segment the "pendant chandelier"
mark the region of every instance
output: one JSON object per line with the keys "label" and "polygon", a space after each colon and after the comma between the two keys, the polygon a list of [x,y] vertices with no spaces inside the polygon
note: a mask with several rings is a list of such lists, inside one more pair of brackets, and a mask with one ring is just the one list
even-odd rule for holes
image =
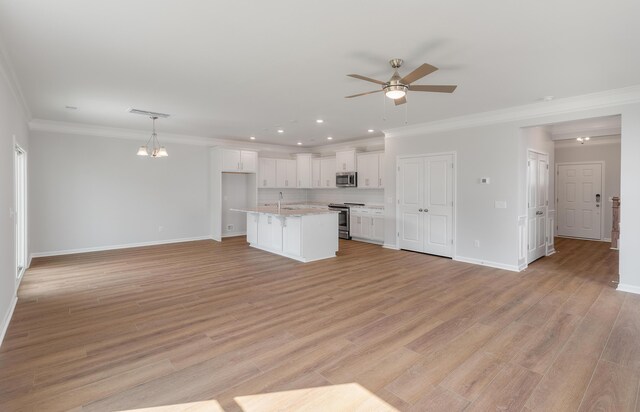
{"label": "pendant chandelier", "polygon": [[145,145],[139,147],[137,154],[139,156],[150,156],[153,158],[164,157],[169,156],[165,147],[160,145],[155,128],[155,120],[158,119],[158,116],[151,116],[153,124],[153,130],[151,136]]}

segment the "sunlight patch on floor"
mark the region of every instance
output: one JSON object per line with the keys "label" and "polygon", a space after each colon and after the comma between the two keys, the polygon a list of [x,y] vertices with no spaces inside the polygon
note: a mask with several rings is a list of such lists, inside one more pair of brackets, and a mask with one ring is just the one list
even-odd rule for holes
{"label": "sunlight patch on floor", "polygon": [[[316,411],[349,412],[361,411],[372,412],[398,412],[397,410],[357,383],[345,384],[260,394],[235,397],[235,401],[244,412],[295,411],[301,411],[312,412]],[[224,412],[224,410],[216,400],[205,401],[122,411],[120,412]]]}

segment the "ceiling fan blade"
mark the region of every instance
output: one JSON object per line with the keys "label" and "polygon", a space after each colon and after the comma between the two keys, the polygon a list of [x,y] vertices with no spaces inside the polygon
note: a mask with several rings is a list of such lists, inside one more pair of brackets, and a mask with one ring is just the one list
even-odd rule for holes
{"label": "ceiling fan blade", "polygon": [[458,87],[455,85],[410,85],[408,89],[412,91],[431,92],[447,93],[451,93]]}
{"label": "ceiling fan blade", "polygon": [[427,63],[423,64],[400,80],[400,83],[405,84],[410,84],[423,77],[434,72],[439,69]]}
{"label": "ceiling fan blade", "polygon": [[383,90],[381,89],[382,90],[377,90],[363,93],[347,96],[344,97],[346,98],[350,98],[357,97],[361,96],[375,93],[380,92]]}
{"label": "ceiling fan blade", "polygon": [[402,97],[394,100],[395,106],[405,104],[407,102],[406,97],[406,95]]}
{"label": "ceiling fan blade", "polygon": [[385,85],[385,82],[374,79],[367,77],[355,74],[349,74],[346,76],[352,77],[358,79],[367,81],[382,85]]}

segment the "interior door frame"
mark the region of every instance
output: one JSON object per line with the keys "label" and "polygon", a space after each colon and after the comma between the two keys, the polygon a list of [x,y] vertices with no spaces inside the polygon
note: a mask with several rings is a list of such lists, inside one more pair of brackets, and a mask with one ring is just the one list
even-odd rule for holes
{"label": "interior door frame", "polygon": [[[581,165],[600,164],[601,168],[601,198],[605,199],[601,204],[600,231],[600,239],[578,238],[574,238],[577,239],[591,241],[611,242],[609,240],[605,240],[604,235],[604,221],[605,216],[603,204],[609,201],[607,197],[606,200],[604,194],[606,191],[605,183],[606,179],[605,177],[606,161],[580,161],[578,162],[561,162],[555,164],[555,174],[554,183],[558,180],[560,166]],[[556,216],[557,216],[559,212],[558,208],[559,200],[559,185],[555,183],[555,194]],[[556,221],[556,236],[566,238],[572,238],[574,237],[558,235],[558,227]]]}
{"label": "interior door frame", "polygon": [[[546,196],[547,198],[546,203],[543,207],[546,209],[545,216],[545,252],[544,256],[549,256],[549,245],[552,241],[548,228],[549,216],[549,212],[556,209],[550,209],[550,205],[549,202],[551,193],[550,192],[550,171],[551,169],[550,164],[551,157],[549,153],[536,149],[528,148],[526,154],[527,163],[526,166],[526,200],[527,206],[526,217],[528,223],[529,220],[529,206],[531,203],[529,185],[530,180],[529,165],[528,165],[530,153],[534,153],[539,155],[543,155],[547,157],[547,179],[546,177],[547,191]],[[529,237],[529,225],[527,222],[526,229],[525,238],[528,243]],[[526,267],[535,261],[528,262],[528,247],[525,258]],[[555,186],[555,176],[554,178],[554,188]]]}
{"label": "interior door frame", "polygon": [[452,200],[453,204],[452,217],[452,236],[453,240],[452,249],[452,254],[451,258],[455,260],[457,256],[457,216],[458,212],[457,191],[457,151],[447,151],[449,152],[426,153],[422,154],[402,155],[396,156],[396,195],[396,200],[395,204],[396,208],[396,223],[395,227],[396,231],[396,249],[400,251],[400,242],[399,235],[400,231],[399,224],[401,220],[401,215],[399,206],[400,198],[400,179],[399,166],[401,160],[431,156],[451,155],[453,159],[452,194]]}
{"label": "interior door frame", "polygon": [[[24,274],[30,265],[29,253],[28,226],[28,156],[27,152],[13,135],[13,154],[12,158],[13,164],[13,196],[14,198],[13,207],[16,208],[18,190],[16,173],[17,171],[16,152],[20,151],[23,158],[24,178],[23,187],[23,210],[15,210],[13,215],[14,219],[14,245],[17,249],[17,230],[16,213],[18,213],[18,219],[23,219],[24,222],[23,227],[24,232],[22,242],[23,240],[24,265],[19,274],[16,270],[15,277],[15,288],[17,290],[24,276]],[[16,248],[14,251],[14,268],[18,268],[18,252]]]}

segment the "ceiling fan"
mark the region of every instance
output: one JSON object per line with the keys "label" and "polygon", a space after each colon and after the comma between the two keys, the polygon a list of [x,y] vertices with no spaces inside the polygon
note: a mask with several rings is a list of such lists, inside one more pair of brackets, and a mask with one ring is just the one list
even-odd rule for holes
{"label": "ceiling fan", "polygon": [[355,74],[347,74],[351,77],[379,84],[382,88],[378,90],[347,96],[345,98],[352,98],[384,91],[386,96],[394,100],[396,106],[406,103],[406,97],[407,91],[451,93],[456,89],[457,85],[412,85],[412,83],[438,70],[438,68],[428,64],[423,64],[406,76],[401,77],[398,70],[403,64],[403,59],[393,59],[388,62],[394,70],[393,76],[386,82],[381,81],[364,76]]}

